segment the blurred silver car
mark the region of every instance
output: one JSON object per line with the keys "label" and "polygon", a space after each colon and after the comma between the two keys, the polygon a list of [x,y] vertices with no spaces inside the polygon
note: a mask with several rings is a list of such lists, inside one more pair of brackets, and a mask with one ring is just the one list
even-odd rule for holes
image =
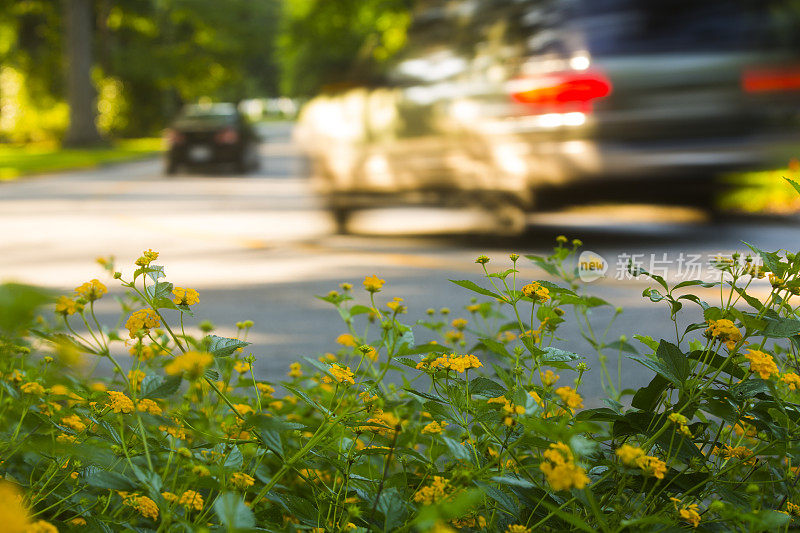
{"label": "blurred silver car", "polygon": [[373,206],[407,204],[476,204],[495,212],[499,226],[513,232],[524,228],[524,214],[561,190],[574,200],[593,200],[606,197],[708,206],[714,175],[729,170],[783,164],[800,152],[800,12],[791,1],[679,0],[465,0],[422,2],[409,32],[408,48],[381,83],[314,98],[302,109],[296,134],[312,158],[315,179],[342,231],[352,211]]}

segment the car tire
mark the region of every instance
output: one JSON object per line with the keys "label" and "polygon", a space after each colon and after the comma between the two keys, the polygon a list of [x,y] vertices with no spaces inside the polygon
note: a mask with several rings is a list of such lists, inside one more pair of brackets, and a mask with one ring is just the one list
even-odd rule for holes
{"label": "car tire", "polygon": [[330,211],[334,226],[333,230],[336,235],[345,235],[350,234],[349,225],[353,212],[351,209],[343,208],[331,208]]}

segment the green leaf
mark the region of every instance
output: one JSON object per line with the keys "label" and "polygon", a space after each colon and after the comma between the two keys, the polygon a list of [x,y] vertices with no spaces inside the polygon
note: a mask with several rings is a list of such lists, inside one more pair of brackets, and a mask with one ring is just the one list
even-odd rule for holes
{"label": "green leaf", "polygon": [[688,281],[683,281],[679,283],[673,287],[673,291],[682,288],[690,286],[701,286],[707,288],[713,287],[714,284],[706,282],[699,280],[686,280]]}
{"label": "green leaf", "polygon": [[792,185],[792,186],[800,195],[800,183],[791,179],[783,177]]}
{"label": "green leaf", "polygon": [[777,338],[785,338],[800,334],[800,320],[788,318],[784,318],[776,319],[766,318],[766,325],[761,333],[764,337]]}
{"label": "green leaf", "polygon": [[250,508],[244,502],[242,497],[235,493],[224,493],[217,498],[213,507],[216,514],[223,526],[230,532],[245,529],[249,529],[255,527],[255,518]]}
{"label": "green leaf", "polygon": [[426,392],[409,388],[403,389],[410,393],[416,396],[435,402],[442,403],[443,400]]}
{"label": "green leaf", "polygon": [[169,377],[165,377],[154,375],[146,375],[141,384],[143,398],[157,398],[164,399],[172,395],[178,391],[180,387],[182,379],[181,375]]}
{"label": "green leaf", "polygon": [[467,280],[448,280],[453,283],[467,289],[482,295],[489,296],[495,298],[504,300],[504,297],[496,293],[482,287],[471,281]]}
{"label": "green leaf", "polygon": [[658,403],[664,391],[668,388],[669,380],[660,375],[656,375],[647,386],[639,389],[633,396],[631,405],[635,408],[645,411],[650,411],[654,409]]}
{"label": "green leaf", "polygon": [[488,378],[480,376],[471,380],[469,384],[469,393],[479,395],[490,397],[495,397],[503,395],[506,393],[506,389],[502,385]]}
{"label": "green leaf", "polygon": [[780,277],[782,277],[786,265],[780,261],[780,258],[776,252],[766,252],[746,242],[743,243],[750,248],[754,252],[761,257],[765,267],[771,272]]}
{"label": "green leaf", "polygon": [[484,346],[490,351],[498,355],[510,358],[512,357],[506,348],[504,344],[494,339],[484,337],[479,338],[480,343]]}
{"label": "green leaf", "polygon": [[651,349],[655,351],[660,344],[651,337],[647,335],[640,335],[636,334],[638,335],[634,335],[634,338],[638,340],[647,346]]}
{"label": "green leaf", "polygon": [[574,353],[550,346],[543,348],[544,354],[541,358],[540,362],[547,364],[558,362],[569,362],[584,359],[585,358]]}
{"label": "green leaf", "polygon": [[5,283],[0,285],[0,334],[12,336],[25,330],[33,320],[39,307],[54,300],[54,292],[27,285],[12,283]]}
{"label": "green leaf", "polygon": [[475,484],[490,498],[498,503],[502,507],[512,515],[512,517],[517,517],[519,513],[519,507],[512,497],[501,490],[482,481],[475,481]]}
{"label": "green leaf", "polygon": [[636,361],[649,368],[672,383],[677,387],[681,387],[682,381],[670,368],[668,368],[663,362],[650,359],[646,357],[638,356],[629,356],[629,358]]}
{"label": "green leaf", "polygon": [[90,466],[90,472],[86,474],[86,481],[89,485],[97,488],[114,490],[131,491],[136,489],[136,485],[131,481],[130,477],[111,471],[96,469]]}
{"label": "green leaf", "polygon": [[271,417],[260,414],[255,414],[247,419],[247,425],[255,427],[259,432],[267,447],[278,455],[282,457],[284,452],[282,443],[281,434],[306,427],[301,424],[281,420],[274,417]]}
{"label": "green leaf", "polygon": [[680,382],[685,381],[689,375],[689,369],[688,360],[685,354],[683,354],[677,346],[662,339],[656,351],[656,355]]}
{"label": "green leaf", "polygon": [[207,351],[217,357],[224,357],[232,355],[239,348],[247,346],[251,343],[236,339],[220,337],[215,335],[209,335],[204,338],[204,343],[208,346]]}
{"label": "green leaf", "polygon": [[384,515],[385,519],[384,530],[393,530],[404,522],[406,518],[407,512],[405,501],[399,492],[395,487],[390,487],[384,489],[378,498],[377,506],[377,510]]}
{"label": "green leaf", "polygon": [[445,444],[448,448],[451,454],[451,457],[455,459],[469,461],[470,459],[470,454],[468,449],[463,445],[457,441],[448,437],[444,435],[439,435],[439,437]]}

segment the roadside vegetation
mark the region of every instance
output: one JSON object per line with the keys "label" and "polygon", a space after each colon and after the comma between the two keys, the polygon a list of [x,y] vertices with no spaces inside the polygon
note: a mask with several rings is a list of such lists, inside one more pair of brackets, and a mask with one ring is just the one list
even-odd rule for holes
{"label": "roadside vegetation", "polygon": [[[0,512],[6,532],[99,531],[502,531],[788,531],[800,514],[800,360],[800,256],[786,250],[764,251],[749,243],[752,254],[718,258],[722,282],[684,281],[674,285],[633,265],[631,272],[652,282],[642,295],[665,309],[664,319],[675,323],[673,339],[649,338],[647,324],[627,337],[607,338],[608,326],[623,311],[585,292],[577,277],[576,255],[583,243],[560,236],[549,256],[475,259],[484,282],[453,280],[466,294],[463,308],[412,312],[384,279],[369,275],[357,287],[345,282],[321,297],[344,322],[331,352],[297,359],[277,383],[256,378],[260,355],[247,351],[251,321],[238,322],[236,339],[215,336],[213,324],[199,321],[200,335],[187,334],[187,325],[198,321],[203,295],[170,282],[156,252],[148,250],[132,266],[99,259],[111,280],[93,279],[58,297],[31,287],[4,284],[0,289],[0,450]],[[562,325],[575,321],[600,365],[591,369],[582,354],[560,349]],[[650,382],[636,389],[617,373],[617,358],[630,358],[653,371]],[[99,301],[111,298],[106,282],[124,289],[117,323],[101,324],[94,311]],[[601,403],[586,405],[581,390],[586,380],[602,380],[607,394]],[[530,260],[556,281],[520,279],[517,266]],[[432,330],[440,340],[419,344],[414,332]],[[115,371],[96,374],[99,363]]]}
{"label": "roadside vegetation", "polygon": [[48,143],[41,143],[20,145],[0,144],[0,181],[10,181],[22,176],[52,172],[91,168],[106,164],[135,160],[151,156],[163,151],[163,142],[160,138],[121,139],[108,147],[86,148],[64,148]]}

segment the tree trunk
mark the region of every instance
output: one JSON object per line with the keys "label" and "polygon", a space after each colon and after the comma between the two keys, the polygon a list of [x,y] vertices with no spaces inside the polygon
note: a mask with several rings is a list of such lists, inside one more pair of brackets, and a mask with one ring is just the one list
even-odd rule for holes
{"label": "tree trunk", "polygon": [[66,77],[70,124],[63,144],[69,146],[85,146],[101,144],[102,140],[96,126],[95,91],[91,78],[92,56],[92,18],[93,4],[92,0],[64,0],[64,28],[66,63]]}

